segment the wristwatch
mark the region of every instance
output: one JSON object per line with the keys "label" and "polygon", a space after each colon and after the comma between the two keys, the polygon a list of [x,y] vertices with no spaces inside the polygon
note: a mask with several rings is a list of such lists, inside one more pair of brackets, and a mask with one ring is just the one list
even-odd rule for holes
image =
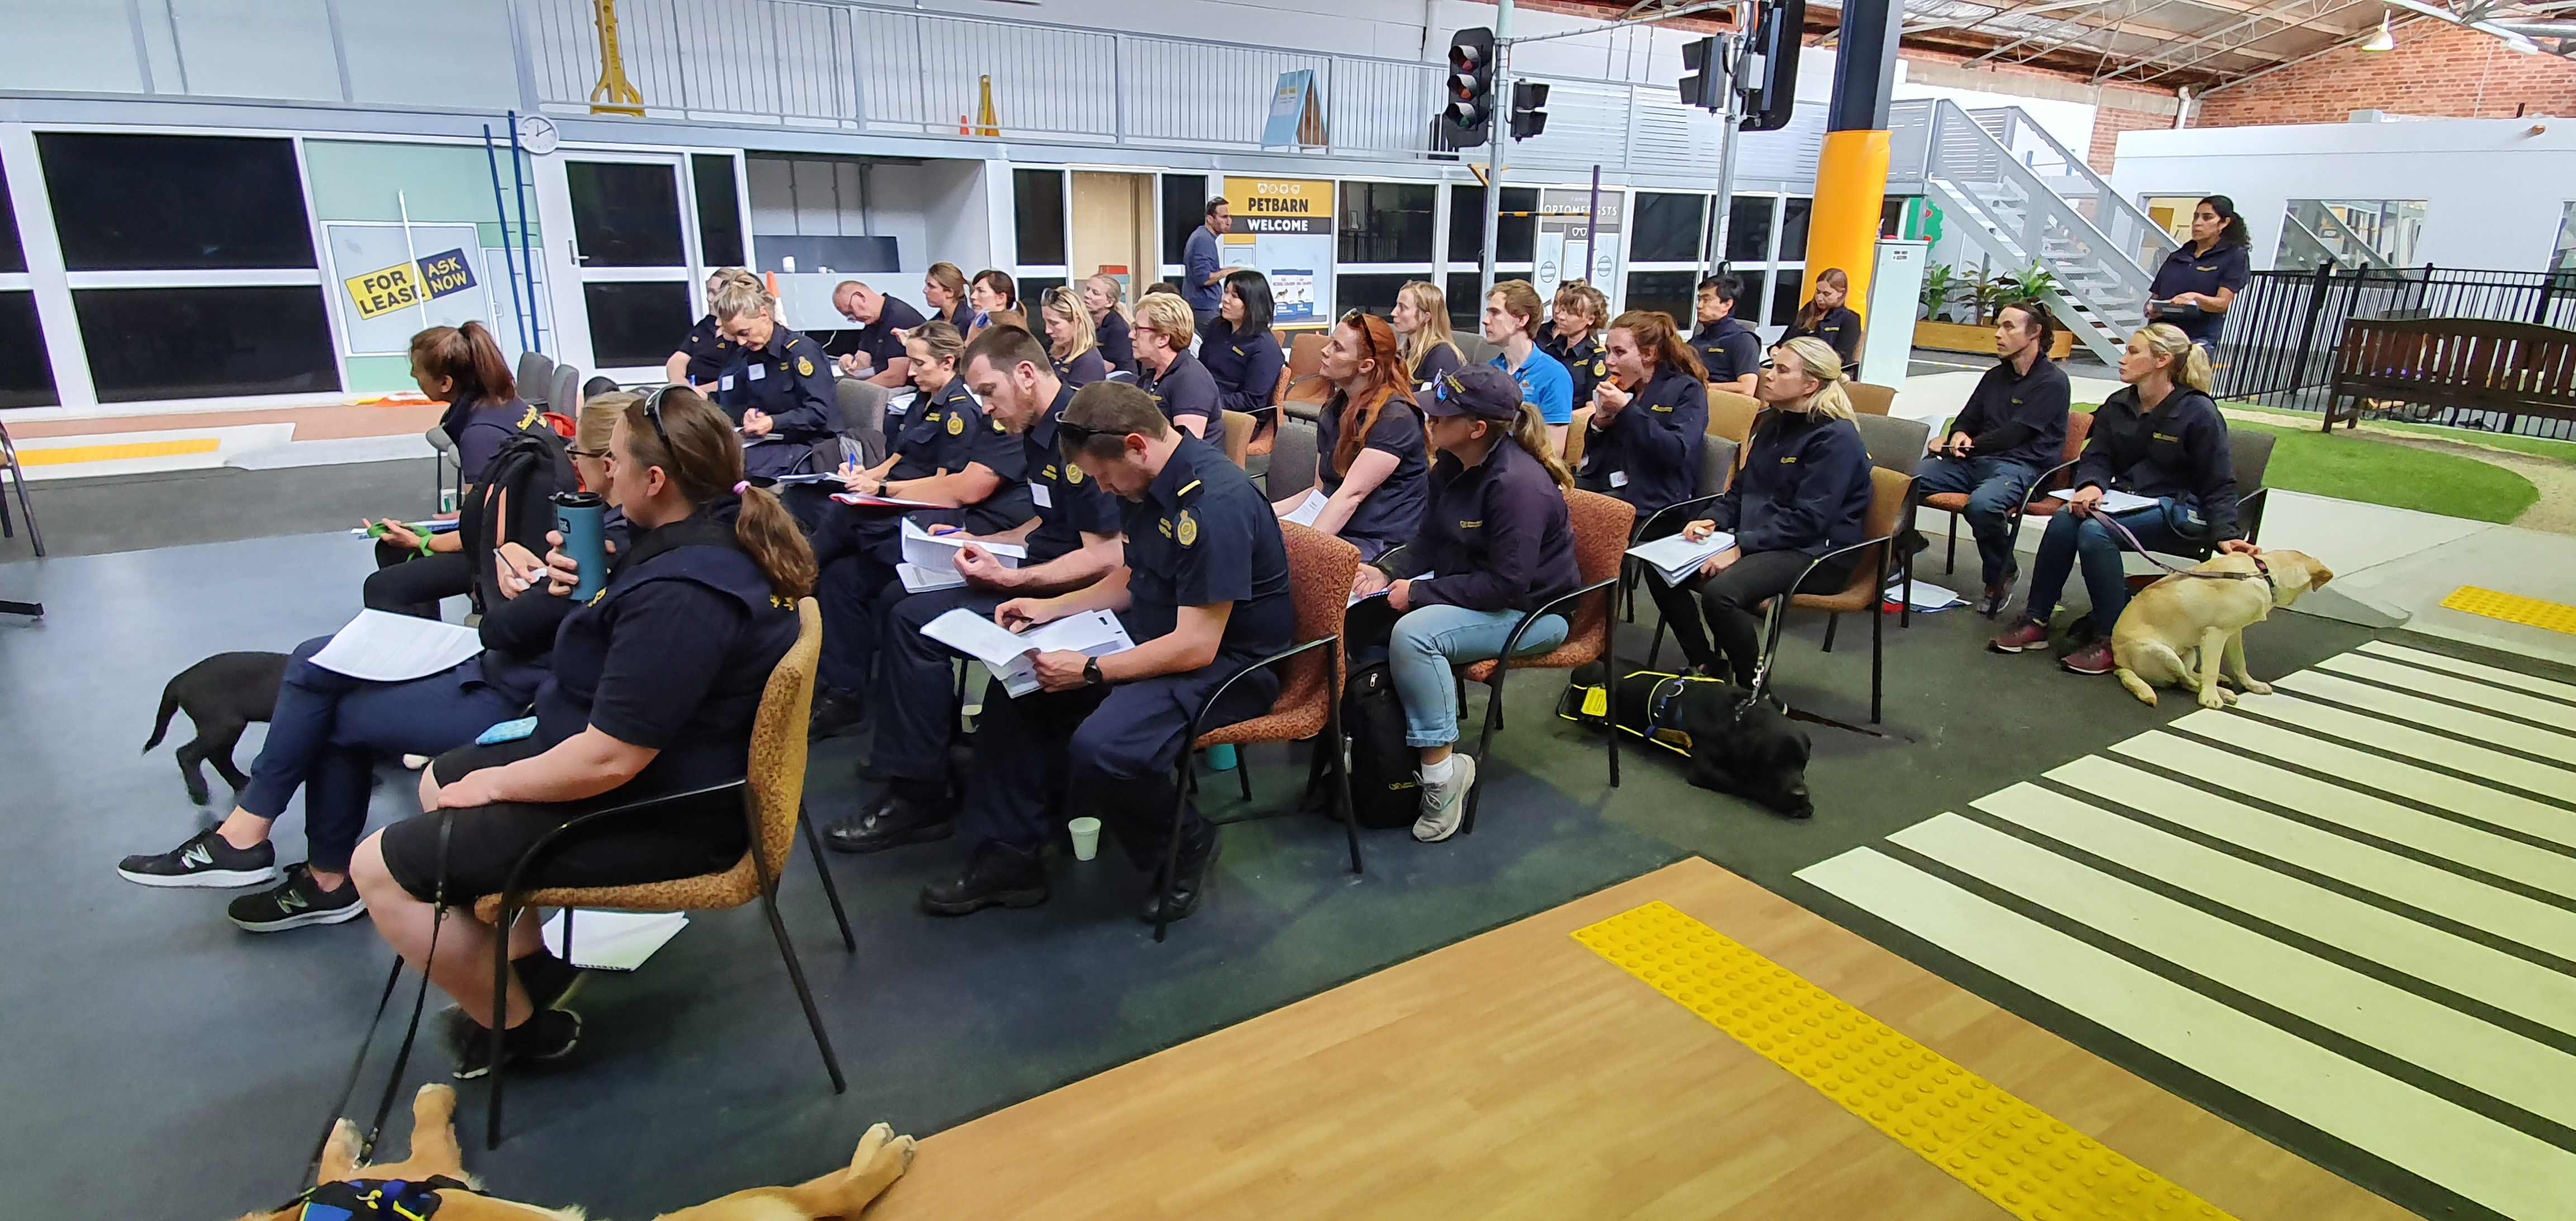
{"label": "wristwatch", "polygon": [[1100,668],[1098,658],[1087,658],[1083,673],[1083,677],[1086,685],[1099,685],[1105,683],[1105,678]]}

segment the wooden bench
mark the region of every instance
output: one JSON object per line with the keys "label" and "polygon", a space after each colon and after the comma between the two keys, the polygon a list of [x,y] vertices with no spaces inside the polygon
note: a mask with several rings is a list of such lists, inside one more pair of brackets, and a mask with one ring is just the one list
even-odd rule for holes
{"label": "wooden bench", "polygon": [[2526,323],[2474,319],[2438,318],[2401,320],[2354,320],[2347,323],[2338,346],[2324,426],[2329,432],[2338,420],[2357,422],[2369,402],[2391,400],[2455,410],[2475,410],[2576,420],[2576,332]]}

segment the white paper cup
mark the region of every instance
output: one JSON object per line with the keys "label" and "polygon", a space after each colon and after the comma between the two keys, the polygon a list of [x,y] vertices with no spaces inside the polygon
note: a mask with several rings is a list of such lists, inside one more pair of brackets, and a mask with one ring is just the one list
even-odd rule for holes
{"label": "white paper cup", "polygon": [[1069,821],[1068,828],[1071,837],[1075,859],[1079,861],[1089,861],[1095,858],[1101,830],[1101,820],[1091,817],[1078,817]]}

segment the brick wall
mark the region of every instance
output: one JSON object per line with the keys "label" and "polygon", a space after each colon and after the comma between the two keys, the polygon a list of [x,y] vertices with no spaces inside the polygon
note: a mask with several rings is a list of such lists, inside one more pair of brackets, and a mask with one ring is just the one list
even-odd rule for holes
{"label": "brick wall", "polygon": [[2119,134],[2125,131],[2167,129],[2174,125],[2173,117],[2113,108],[2109,103],[2096,109],[2091,145],[2086,160],[2095,172],[2107,178],[2112,173]]}
{"label": "brick wall", "polygon": [[2576,62],[2549,55],[2519,55],[2489,35],[2426,19],[2398,28],[2396,51],[2366,54],[2350,46],[2233,88],[2220,89],[2198,104],[2190,125],[2200,127],[2347,122],[2352,110],[2377,109],[2399,114],[2434,117],[2512,117],[2520,105],[2532,114],[2576,116]]}

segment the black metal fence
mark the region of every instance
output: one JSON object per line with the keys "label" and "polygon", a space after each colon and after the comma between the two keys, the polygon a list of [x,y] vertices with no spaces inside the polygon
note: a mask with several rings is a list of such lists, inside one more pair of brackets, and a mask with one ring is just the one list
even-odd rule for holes
{"label": "black metal fence", "polygon": [[[2313,271],[2257,271],[2230,308],[2217,354],[2219,396],[2283,408],[2323,412],[2345,322],[2356,319],[2466,318],[2528,322],[2576,331],[2576,272],[2524,272],[2425,268],[2340,270],[2328,264]],[[2461,427],[2576,440],[2576,421],[2507,417],[2497,413],[2441,410],[2426,416],[2427,420]]]}

